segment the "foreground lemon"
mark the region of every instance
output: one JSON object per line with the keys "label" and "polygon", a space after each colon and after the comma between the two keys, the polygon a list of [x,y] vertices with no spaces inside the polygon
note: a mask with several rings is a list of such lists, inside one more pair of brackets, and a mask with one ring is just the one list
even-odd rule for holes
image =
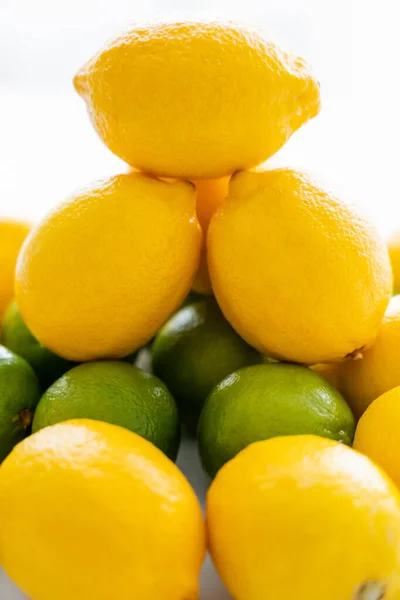
{"label": "foreground lemon", "polygon": [[393,289],[395,294],[400,293],[400,231],[396,231],[389,239],[388,242],[388,246],[391,263],[392,267],[393,275]]}
{"label": "foreground lemon", "polygon": [[236,170],[260,164],[279,149],[299,127],[320,111],[319,87],[304,60],[286,53],[259,33],[232,22],[208,21],[157,22],[159,23],[133,27],[107,45],[80,70],[74,80],[75,88],[84,99],[93,125],[103,141],[114,153],[134,167],[162,176],[195,179],[215,178],[230,174]]}
{"label": "foreground lemon", "polygon": [[33,600],[108,600],[112,598],[150,600],[196,600],[198,596],[198,577],[204,554],[205,540],[201,510],[193,490],[176,466],[156,447],[137,435],[114,425],[88,420],[76,420],[46,428],[20,443],[3,464],[0,471],[0,504],[1,508],[0,547],[3,568],[21,589]]}
{"label": "foreground lemon", "polygon": [[379,329],[375,343],[369,348],[364,350],[360,359],[347,361],[339,366],[339,379],[340,389],[348,401],[355,415],[360,417],[373,400],[388,391],[400,385],[400,296],[395,296],[391,300]]}
{"label": "foreground lemon", "polygon": [[279,169],[257,172],[239,172],[231,178],[228,198],[213,216],[208,233],[208,262],[214,292],[226,318],[247,342],[268,356],[295,362],[313,364],[338,360],[355,353],[373,341],[391,295],[392,277],[386,245],[371,225],[342,202],[303,173],[288,169]]}
{"label": "foreground lemon", "polygon": [[7,307],[14,295],[14,275],[18,254],[24,240],[29,233],[30,227],[27,223],[18,221],[4,219],[0,219],[0,322]]}
{"label": "foreground lemon", "polygon": [[400,495],[393,483],[367,458],[340,443],[313,436],[296,436],[276,438],[251,445],[223,467],[212,484],[207,497],[207,527],[211,554],[218,571],[235,600],[368,600],[397,600],[400,596]]}
{"label": "foreground lemon", "polygon": [[129,354],[149,341],[174,310],[178,308],[191,288],[199,264],[202,239],[201,229],[196,218],[195,191],[193,184],[185,182],[168,183],[137,173],[129,173],[96,183],[73,196],[55,209],[33,230],[19,258],[16,276],[16,300],[26,324],[36,338],[45,346],[62,357],[80,362],[100,358],[118,358]]}
{"label": "foreground lemon", "polygon": [[197,216],[203,231],[204,237],[200,266],[193,286],[193,290],[198,293],[207,295],[213,293],[208,271],[206,245],[206,235],[212,215],[223,202],[228,194],[229,177],[212,180],[203,180],[193,181],[196,187],[197,193],[197,199],[196,203],[197,209]]}
{"label": "foreground lemon", "polygon": [[377,398],[367,409],[359,421],[356,431],[354,442],[354,447],[365,454],[384,469],[392,478],[400,488],[400,452],[399,448],[400,426],[400,387],[396,387]]}

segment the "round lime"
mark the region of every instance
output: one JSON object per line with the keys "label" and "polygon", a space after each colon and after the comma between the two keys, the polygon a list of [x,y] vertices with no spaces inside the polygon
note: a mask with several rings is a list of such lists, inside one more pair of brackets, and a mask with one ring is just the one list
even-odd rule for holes
{"label": "round lime", "polygon": [[201,415],[198,431],[199,452],[206,471],[212,476],[228,461],[244,448],[254,442],[278,436],[302,434],[312,434],[337,440],[346,444],[352,444],[355,428],[355,422],[352,412],[339,392],[320,376],[306,367],[284,363],[279,364],[263,364],[242,369],[232,374],[219,383],[208,397]]}
{"label": "round lime", "polygon": [[22,440],[30,433],[33,413],[40,398],[40,387],[39,382],[31,366],[24,359],[0,345],[0,461],[3,461],[15,445]]}
{"label": "round lime", "polygon": [[227,375],[244,366],[256,364],[262,361],[261,355],[244,341],[233,329],[223,316],[214,298],[208,298],[189,305],[179,310],[162,328],[156,337],[152,347],[153,371],[164,381],[178,403],[182,421],[191,429],[195,431],[201,410],[208,395],[216,384]]}
{"label": "round lime", "polygon": [[42,396],[36,410],[32,428],[33,432],[56,423],[77,418],[85,418],[103,421],[124,427],[142,436],[154,444],[172,459],[176,458],[180,440],[180,430],[177,407],[173,398],[164,384],[156,377],[124,362],[112,361],[84,363],[69,371],[53,384]]}

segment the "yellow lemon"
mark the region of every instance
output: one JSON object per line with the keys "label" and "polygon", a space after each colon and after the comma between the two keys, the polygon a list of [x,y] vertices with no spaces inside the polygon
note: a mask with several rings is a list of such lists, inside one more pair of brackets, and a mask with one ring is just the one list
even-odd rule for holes
{"label": "yellow lemon", "polygon": [[389,239],[388,242],[388,246],[391,263],[392,267],[393,275],[393,289],[396,294],[400,292],[400,231],[396,231]]}
{"label": "yellow lemon", "polygon": [[200,507],[192,488],[177,467],[159,450],[149,442],[125,429],[98,421],[76,420],[43,429],[17,446],[3,464],[0,471],[0,500],[1,512],[0,537],[2,566],[19,587],[33,600],[109,600],[113,598],[120,600],[196,600],[198,596],[198,577],[205,550],[204,526]]}
{"label": "yellow lemon", "polygon": [[339,391],[341,390],[340,381],[339,370],[340,364],[334,363],[319,363],[311,367],[312,370],[320,375],[330,383],[333,387]]}
{"label": "yellow lemon", "polygon": [[320,105],[319,86],[303,59],[286,53],[258,32],[229,21],[180,21],[158,23],[133,27],[107,45],[80,70],[74,80],[75,88],[85,101],[92,124],[105,144],[117,155],[134,167],[160,176],[199,179],[217,178],[261,163],[276,152],[304,123],[319,112]]}
{"label": "yellow lemon", "polygon": [[354,442],[354,447],[358,450],[366,455],[380,466],[389,474],[396,484],[400,487],[400,454],[399,447],[400,425],[400,387],[396,387],[382,395],[372,402],[362,416],[357,426]]}
{"label": "yellow lemon", "polygon": [[[228,194],[229,177],[213,180],[201,180],[193,181],[196,187],[197,193],[197,216],[204,234],[206,235],[209,225],[212,216],[216,210],[223,202]],[[206,247],[206,238],[204,238],[201,260],[200,265],[193,287],[194,291],[203,294],[212,294],[212,289],[208,271]]]}
{"label": "yellow lemon", "polygon": [[0,219],[0,322],[6,309],[14,295],[14,282],[15,268],[19,251],[30,229],[30,225],[24,222],[4,219]]}
{"label": "yellow lemon", "polygon": [[246,341],[264,354],[278,359],[309,364],[335,361],[354,354],[373,341],[391,295],[392,275],[386,244],[379,237],[374,227],[333,195],[302,173],[288,168],[255,172],[239,172],[231,178],[228,198],[213,216],[208,232],[208,263],[214,293],[228,321]]}
{"label": "yellow lemon", "polygon": [[400,494],[392,482],[368,458],[337,442],[313,436],[295,436],[275,438],[253,444],[241,452],[220,470],[208,493],[206,517],[210,549],[216,568],[235,600],[388,600],[398,600],[400,596]]}
{"label": "yellow lemon", "polygon": [[32,232],[19,258],[16,276],[16,300],[26,324],[36,338],[45,346],[62,357],[77,361],[85,361],[100,358],[119,358],[132,352],[151,339],[171,313],[178,308],[191,288],[199,264],[202,239],[201,229],[196,217],[196,193],[193,184],[186,182],[167,183],[138,173],[129,173],[96,183],[71,197],[51,212]]}
{"label": "yellow lemon", "polygon": [[345,361],[340,367],[339,372],[340,388],[356,416],[360,417],[373,400],[395,387],[400,386],[400,296],[395,296],[391,300],[381,325],[375,342],[371,347],[364,350],[360,359]]}

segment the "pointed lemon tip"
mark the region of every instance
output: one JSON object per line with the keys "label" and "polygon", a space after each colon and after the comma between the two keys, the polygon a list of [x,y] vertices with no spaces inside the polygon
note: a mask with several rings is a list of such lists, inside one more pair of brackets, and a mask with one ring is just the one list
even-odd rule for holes
{"label": "pointed lemon tip", "polygon": [[88,91],[88,86],[87,77],[85,72],[82,68],[75,76],[73,79],[73,83],[74,87],[77,92],[81,97],[85,97],[87,95]]}

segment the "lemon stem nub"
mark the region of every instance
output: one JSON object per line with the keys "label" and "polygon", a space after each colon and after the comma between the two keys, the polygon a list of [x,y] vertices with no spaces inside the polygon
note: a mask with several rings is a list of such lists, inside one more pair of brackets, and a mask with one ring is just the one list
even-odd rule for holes
{"label": "lemon stem nub", "polygon": [[356,593],[354,600],[383,600],[385,596],[385,586],[383,583],[375,581],[368,581],[362,584]]}
{"label": "lemon stem nub", "polygon": [[31,426],[33,418],[33,412],[28,409],[24,409],[24,410],[20,412],[17,418],[18,425],[21,429],[26,430]]}

